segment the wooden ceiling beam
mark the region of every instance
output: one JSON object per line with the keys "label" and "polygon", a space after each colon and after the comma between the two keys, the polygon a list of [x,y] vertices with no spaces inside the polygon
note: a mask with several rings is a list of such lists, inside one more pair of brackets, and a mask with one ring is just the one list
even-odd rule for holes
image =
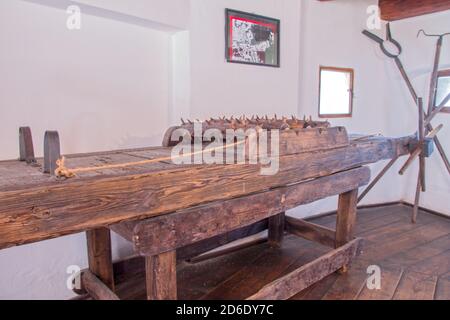
{"label": "wooden ceiling beam", "polygon": [[433,13],[450,9],[450,0],[417,0],[413,1],[409,0],[379,0],[379,4],[381,11],[381,19],[388,21],[392,21]]}
{"label": "wooden ceiling beam", "polygon": [[[423,15],[447,10],[450,10],[450,0],[379,0],[379,4],[381,12],[381,19],[388,21],[392,21],[404,19]],[[318,0],[324,2],[334,0]]]}

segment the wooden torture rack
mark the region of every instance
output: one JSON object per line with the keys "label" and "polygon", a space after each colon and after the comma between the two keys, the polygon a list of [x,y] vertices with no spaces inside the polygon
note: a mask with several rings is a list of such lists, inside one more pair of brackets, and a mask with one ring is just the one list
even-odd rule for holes
{"label": "wooden torture rack", "polygon": [[[255,291],[248,299],[287,299],[336,271],[346,272],[353,259],[361,252],[363,240],[354,237],[359,187],[369,184],[370,170],[366,165],[383,160],[392,160],[409,154],[418,141],[416,136],[389,138],[378,136],[349,135],[344,127],[330,127],[329,122],[316,122],[311,119],[242,117],[238,119],[213,119],[200,123],[203,129],[214,128],[223,131],[230,129],[280,129],[279,171],[272,175],[260,175],[261,164],[175,164],[169,160],[175,143],[169,138],[176,128],[169,128],[161,147],[156,147],[64,156],[64,160],[60,159],[59,136],[54,132],[47,132],[43,159],[35,159],[31,139],[31,130],[21,130],[20,148],[22,161],[0,161],[0,174],[3,178],[0,182],[0,249],[44,240],[80,232],[86,232],[89,268],[81,272],[82,292],[87,292],[94,299],[116,299],[110,232],[115,232],[133,244],[134,251],[145,259],[147,299],[177,299],[177,261],[189,259],[193,261],[199,256],[228,243],[268,230],[267,240],[275,248],[281,246],[286,232],[329,247],[328,253]],[[286,215],[287,210],[338,194],[336,229],[332,229]],[[191,131],[196,122],[183,120],[179,127]],[[239,245],[222,251],[218,249],[215,255],[239,249]]]}

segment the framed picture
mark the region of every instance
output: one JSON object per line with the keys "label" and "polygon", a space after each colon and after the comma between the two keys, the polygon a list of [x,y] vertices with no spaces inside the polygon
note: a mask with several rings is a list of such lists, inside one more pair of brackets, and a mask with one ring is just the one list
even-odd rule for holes
{"label": "framed picture", "polygon": [[273,67],[280,67],[280,20],[234,10],[226,9],[226,58],[228,62],[249,64]]}

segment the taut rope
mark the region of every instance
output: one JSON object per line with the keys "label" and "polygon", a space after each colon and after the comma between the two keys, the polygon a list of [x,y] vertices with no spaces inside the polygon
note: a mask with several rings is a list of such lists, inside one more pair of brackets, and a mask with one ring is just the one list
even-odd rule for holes
{"label": "taut rope", "polygon": [[91,167],[86,167],[76,168],[70,169],[65,166],[66,159],[64,156],[60,159],[56,161],[57,166],[58,166],[55,170],[55,175],[58,177],[63,177],[68,178],[75,177],[77,173],[90,172],[107,169],[113,169],[129,167],[159,162],[172,160],[180,158],[184,158],[189,157],[206,152],[223,150],[229,147],[234,147],[245,143],[245,139],[241,141],[225,145],[218,147],[212,148],[208,148],[203,150],[181,155],[164,157],[153,159],[144,160],[133,162],[129,162],[118,164],[114,164]]}

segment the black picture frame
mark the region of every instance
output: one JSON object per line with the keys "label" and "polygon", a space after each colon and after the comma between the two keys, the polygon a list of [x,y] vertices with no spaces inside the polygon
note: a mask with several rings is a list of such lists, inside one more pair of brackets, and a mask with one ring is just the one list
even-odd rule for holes
{"label": "black picture frame", "polygon": [[[226,61],[230,63],[234,63],[280,68],[280,20],[260,15],[227,8],[225,11],[225,53]],[[249,45],[247,49],[243,43],[244,48],[241,55],[236,55],[237,51],[233,44],[233,20],[241,20],[247,27],[251,26],[251,30],[247,30],[250,39],[244,41],[253,41],[255,45]],[[267,46],[265,51],[258,51],[257,44],[261,47]],[[266,56],[267,52],[271,53]]]}

